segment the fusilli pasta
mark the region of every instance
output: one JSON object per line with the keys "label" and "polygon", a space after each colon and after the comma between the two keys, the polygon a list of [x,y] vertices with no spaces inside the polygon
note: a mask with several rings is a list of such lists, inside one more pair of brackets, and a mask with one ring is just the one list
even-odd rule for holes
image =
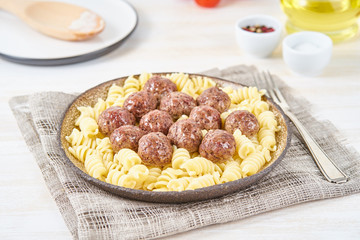
{"label": "fusilli pasta", "polygon": [[186,170],[187,173],[191,176],[196,176],[203,175],[209,173],[213,174],[215,170],[215,166],[213,162],[205,158],[201,157],[197,157],[190,159],[183,163],[180,168]]}
{"label": "fusilli pasta", "polygon": [[104,164],[103,165],[102,157],[97,153],[93,154],[92,154],[86,157],[84,164],[86,170],[89,175],[100,180],[105,180],[105,178],[108,172]]}
{"label": "fusilli pasta", "polygon": [[141,164],[141,159],[137,153],[130,149],[124,148],[125,149],[121,149],[114,157],[114,161],[122,166],[122,170],[125,172],[129,171],[132,167],[138,164]]}
{"label": "fusilli pasta", "polygon": [[211,186],[220,183],[220,177],[218,172],[213,173],[215,174],[206,174],[197,178],[193,178],[187,187],[186,190],[194,190],[200,188]]}
{"label": "fusilli pasta", "polygon": [[242,135],[241,131],[238,129],[237,128],[233,134],[236,144],[236,152],[237,152],[239,157],[243,159],[244,159],[256,150],[255,145],[244,135]]}
{"label": "fusilli pasta", "polygon": [[98,125],[95,119],[94,119],[90,117],[85,117],[80,121],[80,125],[79,126],[81,131],[86,137],[93,136],[97,135],[99,132]]}
{"label": "fusilli pasta", "polygon": [[189,151],[183,148],[178,148],[174,147],[174,149],[172,159],[172,168],[176,169],[180,169],[181,165],[183,164],[190,159],[190,155]]}
{"label": "fusilli pasta", "polygon": [[86,136],[81,132],[77,129],[75,127],[70,135],[65,137],[68,142],[73,146],[81,146],[79,145],[87,146],[90,148],[95,149],[96,147],[96,139],[92,137]]}
{"label": "fusilli pasta", "polygon": [[225,166],[224,171],[220,179],[220,183],[224,183],[240,179],[242,178],[242,172],[240,166],[240,164],[236,161],[228,161],[226,165]]}
{"label": "fusilli pasta", "polygon": [[265,148],[261,151],[257,151],[251,154],[246,158],[243,160],[240,166],[242,171],[245,176],[249,176],[254,174],[256,173],[265,165],[266,159],[268,159],[270,155],[269,154],[268,150]]}
{"label": "fusilli pasta", "polygon": [[[89,106],[78,107],[80,115],[75,122],[75,127],[66,139],[69,144],[69,152],[80,161],[84,163],[85,169],[89,175],[108,183],[124,187],[152,191],[177,191],[192,190],[217,184],[233,181],[257,173],[271,158],[271,152],[277,149],[276,132],[280,130],[275,116],[268,103],[261,99],[265,92],[254,87],[245,87],[237,89],[230,87],[220,88],[231,97],[231,107],[220,115],[224,127],[225,119],[235,110],[246,110],[254,114],[259,121],[260,129],[258,133],[250,138],[242,134],[240,130],[236,130],[233,134],[236,144],[236,152],[230,160],[222,163],[215,163],[201,156],[199,152],[189,153],[187,149],[174,147],[171,163],[161,167],[144,165],[138,153],[130,149],[121,149],[118,153],[114,153],[109,139],[100,132],[97,121],[101,113],[111,106],[122,106],[127,97],[131,94],[142,90],[145,84],[153,75],[149,73],[142,73],[138,77],[130,76],[125,80],[123,86],[113,84],[109,89],[105,100],[99,98],[93,107]],[[196,98],[205,90],[218,84],[210,78],[180,73],[162,75],[176,84],[178,90]],[[178,120],[187,119],[188,115],[182,115]],[[202,131],[203,137],[207,133],[206,129]]]}

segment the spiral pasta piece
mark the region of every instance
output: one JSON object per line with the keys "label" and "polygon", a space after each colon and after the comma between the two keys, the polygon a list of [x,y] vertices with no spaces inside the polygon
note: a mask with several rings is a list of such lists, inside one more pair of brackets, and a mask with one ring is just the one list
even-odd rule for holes
{"label": "spiral pasta piece", "polygon": [[266,111],[269,111],[269,104],[267,102],[255,99],[251,101],[252,106],[253,104],[252,113],[257,117],[262,113]]}
{"label": "spiral pasta piece", "polygon": [[193,178],[187,187],[186,190],[194,190],[200,188],[211,186],[219,183],[220,182],[220,178],[219,173],[215,172],[214,174],[206,174],[202,176],[195,178]]}
{"label": "spiral pasta piece", "polygon": [[231,110],[231,111],[240,110],[246,110],[250,112],[252,112],[254,107],[252,102],[253,100],[250,101],[249,99],[246,99],[237,104],[233,104],[234,106]]}
{"label": "spiral pasta piece", "polygon": [[243,160],[240,166],[244,176],[248,176],[252,175],[256,173],[265,165],[266,159],[269,159],[270,156],[268,151],[265,147],[262,151],[257,151],[251,154],[246,158]]}
{"label": "spiral pasta piece", "polygon": [[161,174],[162,170],[158,167],[151,167],[150,169],[149,167],[149,172],[148,176],[145,180],[143,184],[143,189],[146,190],[153,190],[155,187],[155,183],[156,183],[158,178]]}
{"label": "spiral pasta piece", "polygon": [[98,100],[94,107],[93,108],[89,106],[85,107],[80,107],[76,108],[80,111],[80,115],[78,119],[76,120],[75,125],[78,126],[79,126],[83,119],[86,118],[92,118],[96,121],[98,120],[99,116],[104,110],[110,106],[111,105],[103,100],[104,99],[98,98]]}
{"label": "spiral pasta piece", "polygon": [[71,146],[78,146],[82,145],[87,146],[90,148],[95,149],[96,147],[96,142],[95,138],[88,136],[88,137],[86,136],[81,132],[77,129],[75,127],[70,135],[65,137],[68,143],[69,142]]}
{"label": "spiral pasta piece", "polygon": [[236,151],[241,159],[244,159],[256,150],[255,145],[244,135],[242,135],[241,131],[238,129],[236,129],[233,134],[233,135],[235,139],[236,147]]}
{"label": "spiral pasta piece", "polygon": [[128,188],[139,189],[141,189],[144,181],[145,181],[149,173],[148,169],[145,165],[139,164],[138,165],[134,165],[129,171],[126,175],[123,171],[119,171],[115,169],[111,170],[108,175],[105,181],[112,184]]}
{"label": "spiral pasta piece", "polygon": [[230,113],[234,111],[240,110],[244,110],[248,111],[252,113],[254,110],[254,105],[256,101],[261,101],[256,99],[249,100],[251,99],[246,99],[244,100],[238,104],[231,104],[231,108],[228,110]]}
{"label": "spiral pasta piece", "polygon": [[121,186],[130,188],[139,189],[143,187],[143,184],[144,182],[147,178],[149,174],[149,170],[145,165],[141,164],[137,164],[130,168],[128,173],[120,178],[118,184]]}
{"label": "spiral pasta piece", "polygon": [[237,104],[246,99],[261,99],[261,96],[264,95],[264,92],[260,92],[256,87],[245,87],[234,90],[230,95],[231,101],[231,102],[235,104]]}
{"label": "spiral pasta piece", "polygon": [[215,164],[216,166],[215,170],[219,172],[220,174],[223,173],[223,172],[225,168],[226,163],[224,162],[222,163],[217,163]]}
{"label": "spiral pasta piece", "polygon": [[94,118],[97,122],[98,120],[98,119],[101,113],[109,107],[110,107],[110,104],[104,101],[103,99],[99,98],[98,97],[98,101],[93,108],[94,114]]}
{"label": "spiral pasta piece", "polygon": [[125,98],[126,98],[131,94],[139,91],[141,87],[140,84],[139,80],[133,77],[134,76],[129,76],[125,81],[123,86],[125,93]]}
{"label": "spiral pasta piece", "polygon": [[184,191],[188,186],[192,179],[191,177],[181,177],[183,178],[173,179],[172,179],[168,182],[167,187],[169,190],[170,191]]}
{"label": "spiral pasta piece", "polygon": [[137,153],[131,149],[123,148],[114,156],[114,161],[122,166],[122,170],[125,172],[129,171],[134,165],[141,164],[141,159]]}
{"label": "spiral pasta piece", "polygon": [[106,168],[108,171],[109,172],[114,169],[118,170],[119,171],[120,171],[122,166],[119,164],[111,160],[108,160],[106,157],[105,160],[103,159],[104,164]]}
{"label": "spiral pasta piece", "polygon": [[171,73],[173,74],[168,74],[164,76],[169,79],[177,85],[177,87],[178,91],[182,91],[182,90],[187,82],[190,80],[188,74],[180,73]]}
{"label": "spiral pasta piece", "polygon": [[114,104],[115,101],[119,98],[121,98],[125,96],[125,92],[124,88],[119,86],[115,84],[114,84],[109,88],[108,93],[106,100],[106,102],[110,105]]}
{"label": "spiral pasta piece", "polygon": [[69,147],[68,149],[71,154],[79,160],[84,163],[86,158],[87,157],[92,154],[96,153],[96,150],[92,149],[85,145],[79,145],[81,146],[77,146]]}
{"label": "spiral pasta piece", "polygon": [[257,151],[261,151],[264,155],[265,161],[268,162],[270,161],[272,157],[271,156],[270,150],[267,148],[262,146],[262,145],[258,145],[260,146],[257,146]]}
{"label": "spiral pasta piece", "polygon": [[97,150],[102,154],[110,152],[113,153],[113,151],[110,141],[109,137],[106,137],[102,139],[98,138],[96,140],[97,145],[96,150]]}
{"label": "spiral pasta piece", "polygon": [[168,169],[163,170],[158,178],[156,184],[155,182],[155,187],[156,189],[160,189],[164,188],[168,190],[167,186],[170,180],[179,178],[187,175],[181,170],[179,169],[170,168],[166,168]]}
{"label": "spiral pasta piece", "polygon": [[220,89],[229,95],[232,93],[233,93],[234,89],[232,87],[226,86],[228,87],[220,87]]}
{"label": "spiral pasta piece", "polygon": [[216,84],[212,79],[207,77],[196,76],[191,78],[191,79],[194,83],[194,85],[197,90],[197,94],[201,94],[204,91],[209,88],[217,86],[216,85]]}
{"label": "spiral pasta piece", "polygon": [[274,113],[270,111],[265,111],[260,114],[259,113],[258,119],[260,127],[261,128],[265,127],[265,128],[277,130],[278,129],[277,124],[277,122]]}
{"label": "spiral pasta piece", "polygon": [[80,113],[80,115],[77,119],[75,123],[76,126],[79,126],[81,121],[85,118],[87,118],[87,117],[95,119],[95,112],[93,108],[89,106],[83,107],[84,106],[80,107],[77,107],[77,109]]}
{"label": "spiral pasta piece", "polygon": [[223,173],[223,169],[217,164],[214,163],[214,168],[215,172],[217,172],[221,175]]}
{"label": "spiral pasta piece", "polygon": [[242,172],[240,166],[240,164],[236,161],[229,161],[225,166],[224,171],[220,179],[220,183],[224,183],[240,179],[242,178]]}
{"label": "spiral pasta piece", "polygon": [[117,169],[113,169],[111,170],[110,170],[105,180],[105,182],[116,185],[119,185],[119,181],[122,176],[126,174],[124,172]]}
{"label": "spiral pasta piece", "polygon": [[176,169],[180,169],[180,166],[184,163],[190,159],[190,155],[189,151],[183,148],[178,148],[174,147],[174,149],[172,157],[172,168]]}
{"label": "spiral pasta piece", "polygon": [[198,90],[198,86],[197,88],[194,83],[190,80],[188,80],[182,89],[181,92],[185,93],[191,96],[196,99],[199,95],[198,93],[197,95]]}
{"label": "spiral pasta piece", "polygon": [[94,118],[88,117],[84,117],[80,122],[80,126],[79,124],[80,129],[86,137],[90,136],[94,136],[98,134],[99,132],[98,125]]}
{"label": "spiral pasta piece", "polygon": [[145,84],[153,75],[150,73],[144,72],[140,74],[139,78],[140,90],[142,90],[143,89]]}
{"label": "spiral pasta piece", "polygon": [[258,138],[262,146],[270,150],[271,151],[275,151],[277,147],[276,145],[275,130],[276,129],[262,128],[261,128],[258,133]]}
{"label": "spiral pasta piece", "polygon": [[119,97],[114,101],[113,106],[117,106],[122,107],[124,103],[127,98],[126,96],[122,97],[123,96]]}
{"label": "spiral pasta piece", "polygon": [[100,180],[104,180],[108,172],[104,164],[103,165],[102,157],[97,153],[87,156],[84,163],[85,169],[89,175]]}
{"label": "spiral pasta piece", "polygon": [[96,140],[97,145],[96,149],[97,151],[101,156],[104,162],[106,162],[113,161],[114,153],[112,149],[111,142],[110,144],[110,139],[107,137],[106,137],[102,139],[98,138]]}
{"label": "spiral pasta piece", "polygon": [[182,164],[180,168],[185,170],[190,176],[195,176],[202,175],[210,173],[210,174],[214,173],[215,169],[214,163],[211,161],[205,158],[201,157],[196,157],[191,159],[190,159],[183,164]]}

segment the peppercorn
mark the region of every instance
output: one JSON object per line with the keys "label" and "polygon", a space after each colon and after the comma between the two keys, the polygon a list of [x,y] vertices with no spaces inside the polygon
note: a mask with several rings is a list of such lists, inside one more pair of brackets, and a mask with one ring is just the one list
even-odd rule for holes
{"label": "peppercorn", "polygon": [[247,26],[242,28],[242,29],[250,32],[259,33],[265,33],[272,32],[275,30],[271,27],[267,27],[264,25],[255,25],[251,26],[249,25]]}

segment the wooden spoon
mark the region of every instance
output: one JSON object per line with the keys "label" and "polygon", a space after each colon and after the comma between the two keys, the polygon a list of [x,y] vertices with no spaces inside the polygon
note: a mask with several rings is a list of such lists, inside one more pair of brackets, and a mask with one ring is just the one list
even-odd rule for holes
{"label": "wooden spoon", "polygon": [[101,32],[105,26],[105,22],[100,16],[85,8],[75,5],[61,2],[43,1],[19,0],[0,0],[0,9],[3,9],[16,15],[33,28],[42,33],[55,38],[72,41],[85,40]]}

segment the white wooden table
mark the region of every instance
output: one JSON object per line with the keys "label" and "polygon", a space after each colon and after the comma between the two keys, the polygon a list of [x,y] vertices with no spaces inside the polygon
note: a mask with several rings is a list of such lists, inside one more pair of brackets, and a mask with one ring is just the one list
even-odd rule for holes
{"label": "white wooden table", "polygon": [[[153,0],[149,1],[131,0],[139,15],[139,25],[135,32],[126,43],[112,53],[92,61],[71,65],[55,67],[39,67],[20,65],[0,60],[0,133],[0,152],[1,156],[0,173],[0,239],[70,239],[71,237],[55,204],[48,191],[36,162],[25,144],[8,105],[9,97],[43,91],[81,92],[104,81],[121,76],[143,72],[170,71],[198,72],[215,67],[223,68],[238,64],[256,65],[260,69],[268,69],[281,77],[302,96],[314,104],[314,111],[319,119],[328,119],[342,132],[348,143],[360,151],[360,38],[335,45],[331,62],[322,75],[315,78],[306,78],[293,75],[282,61],[280,46],[271,57],[266,59],[254,59],[243,54],[236,44],[234,34],[234,25],[237,19],[247,15],[261,13],[270,14],[285,23],[286,18],[277,0],[223,0],[217,8],[211,9],[200,8],[191,0]],[[225,224],[211,226],[170,237],[168,239],[325,239],[360,239],[360,193],[347,197],[307,203],[298,205]]]}

